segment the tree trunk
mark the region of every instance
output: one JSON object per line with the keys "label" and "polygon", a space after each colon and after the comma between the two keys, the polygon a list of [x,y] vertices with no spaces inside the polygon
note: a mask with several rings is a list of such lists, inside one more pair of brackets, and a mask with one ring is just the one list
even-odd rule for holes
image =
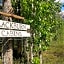
{"label": "tree trunk", "polygon": [[[29,43],[27,41],[26,45],[27,49],[26,53],[27,57],[27,64],[30,64],[29,59],[29,53],[28,46],[29,48]],[[27,40],[28,40],[28,39],[27,38]]]}
{"label": "tree trunk", "polygon": [[24,44],[24,48],[25,56],[26,63],[25,61],[26,64],[30,64],[29,59],[29,51],[28,46],[29,48],[28,38],[25,38]]}
{"label": "tree trunk", "polygon": [[30,63],[32,63],[33,57],[33,46],[34,40],[33,35],[34,37],[33,32],[33,30],[31,28],[31,36],[30,40],[31,38],[30,49]]}
{"label": "tree trunk", "polygon": [[[13,9],[11,4],[11,0],[4,0],[3,3],[3,12],[12,14],[13,13]],[[3,16],[3,19],[9,21],[7,20],[12,21],[12,18],[11,17],[7,17]]]}
{"label": "tree trunk", "polygon": [[[12,44],[12,40],[8,40],[12,38],[4,38],[3,42],[2,53],[2,60],[3,64],[13,64],[13,55]],[[4,0],[3,3],[3,12],[9,13],[13,13],[12,12],[11,0]],[[7,17],[3,16],[3,19],[8,21],[12,21],[12,18],[11,17]]]}
{"label": "tree trunk", "polygon": [[9,38],[5,38],[5,40],[3,41],[2,54],[2,60],[3,64],[13,64],[13,56],[11,55],[13,55],[12,51],[13,53],[12,48],[12,42],[13,41],[9,40]]}
{"label": "tree trunk", "polygon": [[32,63],[33,57],[33,42],[30,46],[30,57]]}
{"label": "tree trunk", "polygon": [[40,64],[43,64],[42,60],[43,62],[42,57],[42,51],[40,51]]}
{"label": "tree trunk", "polygon": [[[42,51],[42,50],[39,51],[40,63],[41,64],[43,64],[43,60]],[[41,43],[39,47],[41,48]]]}

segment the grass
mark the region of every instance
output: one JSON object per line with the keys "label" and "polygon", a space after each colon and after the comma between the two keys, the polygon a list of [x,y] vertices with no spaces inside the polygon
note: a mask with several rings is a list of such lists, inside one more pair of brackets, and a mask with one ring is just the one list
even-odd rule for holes
{"label": "grass", "polygon": [[64,25],[63,27],[64,23],[63,22],[62,28],[59,30],[58,39],[57,41],[53,41],[47,51],[43,52],[43,64],[64,64]]}
{"label": "grass", "polygon": [[44,64],[64,64],[64,45],[59,46],[61,45],[57,46],[51,46],[50,45],[49,50],[45,51],[43,54],[44,57],[43,58]]}

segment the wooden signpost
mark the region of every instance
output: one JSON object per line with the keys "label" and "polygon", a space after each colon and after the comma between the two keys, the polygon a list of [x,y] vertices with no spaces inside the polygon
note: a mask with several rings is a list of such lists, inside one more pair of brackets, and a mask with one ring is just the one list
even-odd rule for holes
{"label": "wooden signpost", "polygon": [[[30,31],[30,25],[27,25],[27,24],[21,24],[22,23],[10,22],[10,21],[0,20],[0,37],[30,37],[31,36],[29,31]],[[11,45],[11,46],[8,46],[11,47],[11,49],[9,48],[10,51],[9,52],[4,52],[6,49],[7,48],[7,45],[6,45],[3,48],[2,56],[3,58],[2,59],[3,59],[3,64],[7,63],[6,64],[13,64],[13,58],[12,58],[12,53],[14,52],[12,50],[11,40],[8,45]],[[24,17],[21,17],[13,14],[3,13],[3,12],[0,12],[0,14],[4,15],[4,16],[13,17],[18,19],[24,19]],[[7,56],[8,53],[10,54]],[[5,55],[4,53],[6,53]],[[6,60],[5,59],[6,59]],[[7,59],[8,59],[8,60]],[[10,59],[10,60],[9,59]],[[9,60],[9,61],[8,60]]]}
{"label": "wooden signpost", "polygon": [[[12,22],[12,16],[13,18],[20,19],[20,20],[24,20],[24,17],[19,16],[12,13],[14,11],[12,10],[12,4],[11,4],[11,0],[3,0],[3,12],[0,12],[1,15],[3,15],[3,18],[4,20],[0,20],[0,37],[5,37],[6,39],[4,39],[4,41],[3,41],[3,46],[2,46],[2,62],[3,64],[13,64],[13,48],[12,48],[12,41],[10,40],[10,41],[8,41],[9,38],[6,38],[6,37],[30,37],[30,33],[29,32],[27,32],[29,28],[30,29],[30,25],[26,25],[26,24],[15,23],[15,22]],[[5,21],[6,19],[7,21]],[[9,22],[8,20],[10,20]],[[6,42],[8,42],[6,43]],[[10,22],[11,21],[11,22]]]}

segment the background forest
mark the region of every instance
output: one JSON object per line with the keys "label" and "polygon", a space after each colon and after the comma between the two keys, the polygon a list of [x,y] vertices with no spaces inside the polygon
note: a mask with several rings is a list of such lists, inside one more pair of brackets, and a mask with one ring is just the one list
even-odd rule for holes
{"label": "background forest", "polygon": [[59,3],[55,3],[54,0],[12,0],[12,6],[14,10],[14,14],[16,14],[20,16],[22,16],[26,19],[22,20],[13,19],[13,22],[25,23],[30,25],[31,27],[31,31],[30,29],[31,35],[31,37],[29,38],[14,38],[13,48],[14,50],[13,49],[14,54],[13,52],[14,60],[14,64],[62,64],[64,63],[63,59],[64,61],[63,55],[64,57],[64,50],[63,52],[64,46],[63,48],[64,43],[63,38],[64,38],[63,34],[64,36],[64,29],[62,28],[64,28],[63,24],[64,26],[63,18],[62,20],[59,14],[59,13],[61,9],[61,4]]}

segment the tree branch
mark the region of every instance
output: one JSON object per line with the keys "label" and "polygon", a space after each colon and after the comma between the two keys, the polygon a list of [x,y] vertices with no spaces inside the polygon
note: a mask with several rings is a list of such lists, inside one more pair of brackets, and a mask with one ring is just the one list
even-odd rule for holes
{"label": "tree branch", "polygon": [[4,13],[6,12],[0,12],[0,14],[8,17],[13,17],[17,19],[20,19],[24,20],[24,17],[19,16],[14,14]]}

